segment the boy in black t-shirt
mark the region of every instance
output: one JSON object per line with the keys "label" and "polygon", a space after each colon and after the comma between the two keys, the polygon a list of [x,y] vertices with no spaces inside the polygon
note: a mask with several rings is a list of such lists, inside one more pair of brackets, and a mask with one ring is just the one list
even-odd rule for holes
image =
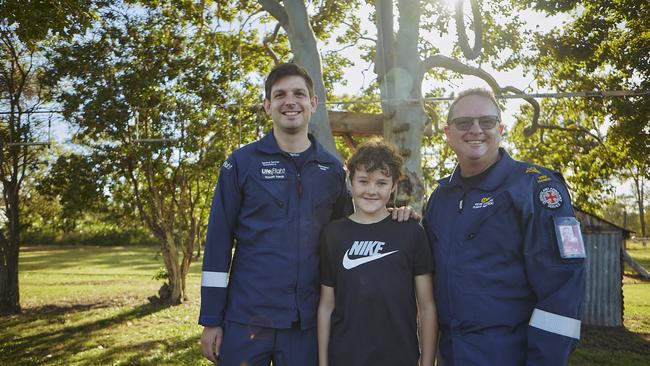
{"label": "boy in black t-shirt", "polygon": [[401,176],[402,160],[393,147],[381,142],[363,144],[354,154],[348,163],[355,212],[348,217],[333,222],[326,226],[321,236],[321,295],[318,311],[318,342],[320,366],[398,366],[433,365],[438,329],[435,303],[432,292],[432,258],[424,230],[416,221],[396,222],[390,219],[386,206]]}

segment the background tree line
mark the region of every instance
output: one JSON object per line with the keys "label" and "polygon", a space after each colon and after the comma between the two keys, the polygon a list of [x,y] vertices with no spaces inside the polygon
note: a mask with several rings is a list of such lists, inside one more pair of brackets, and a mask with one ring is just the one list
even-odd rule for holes
{"label": "background tree line", "polygon": [[[408,180],[400,189],[400,200],[421,208],[436,179],[453,170],[454,159],[440,132],[447,104],[431,101],[454,91],[451,81],[470,74],[501,95],[533,90],[504,84],[486,71],[486,65],[500,72],[521,67],[535,78],[536,87],[559,91],[650,90],[649,4],[643,1],[476,1],[408,1],[266,0],[252,1],[109,1],[79,0],[62,3],[10,1],[0,3],[0,110],[0,175],[4,218],[0,232],[0,313],[19,312],[18,257],[22,236],[47,231],[70,235],[86,230],[140,233],[159,244],[167,279],[158,296],[174,305],[185,300],[185,275],[201,250],[212,193],[221,163],[232,150],[257,138],[270,129],[270,122],[260,110],[263,77],[276,62],[293,60],[304,65],[314,77],[320,104],[309,128],[327,148],[344,158],[364,137],[342,132],[335,138],[331,129],[343,112],[354,128],[373,132],[396,144],[406,159]],[[650,177],[650,117],[647,94],[628,97],[602,97],[596,94],[588,98],[526,99],[507,134],[507,142],[515,157],[552,167],[565,175],[577,206],[621,224],[621,202],[628,204],[627,225],[644,237],[647,181]],[[336,86],[345,84],[342,67],[362,62],[374,79],[360,96],[336,95]],[[33,113],[44,108],[60,111],[54,115],[72,130],[69,142],[46,147],[20,143],[44,140],[49,115]],[[554,29],[527,29],[524,18],[532,13],[540,17],[566,12],[572,20]],[[615,185],[632,181],[633,199],[615,197]],[[362,52],[362,60],[346,60],[338,50],[354,46]],[[358,16],[363,6],[371,9],[366,23]],[[328,105],[330,100],[364,102]],[[449,53],[442,44],[454,40]]]}

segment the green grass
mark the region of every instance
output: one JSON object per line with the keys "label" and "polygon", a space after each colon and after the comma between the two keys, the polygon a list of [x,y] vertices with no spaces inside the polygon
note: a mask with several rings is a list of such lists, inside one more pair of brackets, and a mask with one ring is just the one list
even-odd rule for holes
{"label": "green grass", "polygon": [[[210,365],[201,355],[199,341],[201,327],[196,324],[198,314],[200,285],[200,265],[194,262],[188,280],[188,293],[190,300],[178,307],[165,307],[149,303],[148,297],[156,294],[161,282],[152,279],[162,264],[155,247],[48,247],[23,247],[20,257],[20,284],[23,315],[0,317],[0,365]],[[650,284],[628,276],[624,279],[625,312],[625,328],[619,329],[584,327],[579,349],[571,356],[570,365],[650,365]],[[640,245],[627,246],[630,254],[650,269],[650,245],[645,248]]]}
{"label": "green grass", "polygon": [[149,303],[148,297],[156,294],[161,282],[152,279],[163,263],[157,256],[155,247],[76,247],[26,247],[21,250],[20,263],[20,280],[22,315],[0,318],[0,365],[210,365],[201,356],[199,342],[201,328],[197,323],[200,287],[200,265],[195,263],[188,278],[189,301],[177,307],[166,307]]}

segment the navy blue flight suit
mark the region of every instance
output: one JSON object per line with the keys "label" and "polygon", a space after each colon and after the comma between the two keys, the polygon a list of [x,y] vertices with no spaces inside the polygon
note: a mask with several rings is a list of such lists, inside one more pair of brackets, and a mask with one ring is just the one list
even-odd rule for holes
{"label": "navy blue flight suit", "polygon": [[508,366],[534,365],[563,366],[579,340],[581,312],[585,291],[585,266],[584,251],[575,258],[562,258],[555,232],[554,218],[575,217],[562,176],[544,168],[514,160],[501,148],[500,160],[479,176],[462,179],[458,168],[452,176],[440,180],[428,203],[424,223],[431,244],[435,267],[435,292],[441,333],[439,347],[443,366],[489,365]]}
{"label": "navy blue flight suit", "polygon": [[[243,334],[252,341],[256,336],[259,342],[245,347],[257,347],[263,341],[269,341],[273,349],[279,339],[264,339],[260,334],[270,334],[269,329],[295,329],[309,331],[309,346],[287,346],[299,349],[291,352],[295,361],[278,359],[278,354],[273,356],[276,365],[293,364],[306,365],[316,359],[316,311],[319,298],[319,271],[318,242],[321,229],[332,219],[344,214],[349,207],[349,197],[345,183],[345,173],[340,162],[323,148],[310,134],[313,151],[299,171],[291,155],[280,150],[272,131],[260,140],[236,150],[223,164],[213,198],[207,233],[202,270],[201,304],[199,324],[206,326],[224,326],[225,342],[229,331],[245,333],[248,328],[251,334]],[[222,343],[221,355],[228,353],[236,355],[255,351],[223,348],[238,347]],[[294,358],[303,353],[308,361]],[[231,263],[233,245],[236,249]],[[252,364],[255,360],[241,360]]]}

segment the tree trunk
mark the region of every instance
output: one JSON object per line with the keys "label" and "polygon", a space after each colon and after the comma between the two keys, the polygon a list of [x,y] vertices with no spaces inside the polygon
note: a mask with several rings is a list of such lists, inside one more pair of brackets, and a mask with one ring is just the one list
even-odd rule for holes
{"label": "tree trunk", "polygon": [[315,36],[310,24],[305,2],[301,0],[284,0],[282,7],[278,1],[260,1],[263,7],[281,24],[288,36],[292,51],[295,57],[294,61],[305,68],[313,79],[315,92],[319,103],[317,108],[310,121],[309,130],[327,150],[340,160],[342,159],[335,145],[325,105],[326,95],[322,73],[320,54],[318,50]]}
{"label": "tree trunk", "polygon": [[0,314],[4,315],[20,313],[18,270],[19,256],[20,227],[19,214],[19,199],[15,183],[5,187],[8,191],[6,196],[8,201],[6,205],[7,210],[6,214],[8,219],[8,237],[1,236],[0,241],[1,246],[0,253]]}
{"label": "tree trunk", "polygon": [[182,300],[184,301],[188,300],[187,291],[186,280],[190,267],[193,258],[192,253],[193,255],[194,238],[190,237],[185,244],[183,256],[180,267],[181,279],[182,296]]}
{"label": "tree trunk", "polygon": [[644,205],[644,178],[642,177],[640,178],[639,191],[638,206],[639,212],[639,216],[641,228],[641,233],[643,238],[646,238],[645,214]]}
{"label": "tree trunk", "polygon": [[[179,262],[178,253],[173,235],[170,233],[166,233],[166,240],[162,241],[162,254],[169,278],[168,289],[168,293],[164,294],[164,284],[160,291],[161,299],[171,305],[177,305],[182,303],[185,296],[184,279],[182,275],[181,267]],[[164,295],[168,295],[166,299]]]}
{"label": "tree trunk", "polygon": [[392,1],[380,0],[376,2],[378,38],[377,71],[381,85],[382,110],[387,117],[384,121],[383,131],[384,139],[394,144],[404,158],[406,179],[399,185],[395,205],[409,204],[420,214],[424,205],[424,186],[422,182],[421,148],[424,128],[428,118],[425,112],[421,92],[422,75],[421,70],[422,65],[417,47],[419,35],[420,4],[416,1],[399,1],[399,29],[396,39],[393,35],[392,24],[393,20]]}
{"label": "tree trunk", "polygon": [[422,180],[421,154],[420,147],[422,143],[423,132],[426,116],[423,116],[424,112],[420,105],[413,103],[400,103],[395,110],[395,117],[389,120],[384,126],[384,139],[396,145],[404,159],[404,166],[405,180],[399,185],[396,197],[396,205],[399,206],[407,204],[411,205],[417,213],[421,213],[423,208],[425,196],[424,186]]}
{"label": "tree trunk", "polygon": [[644,196],[644,187],[645,183],[643,174],[637,169],[636,173],[633,170],[632,174],[634,185],[635,193],[635,197],[637,204],[638,209],[641,232],[642,242],[644,246],[646,245],[645,241],[646,235],[645,217]]}

